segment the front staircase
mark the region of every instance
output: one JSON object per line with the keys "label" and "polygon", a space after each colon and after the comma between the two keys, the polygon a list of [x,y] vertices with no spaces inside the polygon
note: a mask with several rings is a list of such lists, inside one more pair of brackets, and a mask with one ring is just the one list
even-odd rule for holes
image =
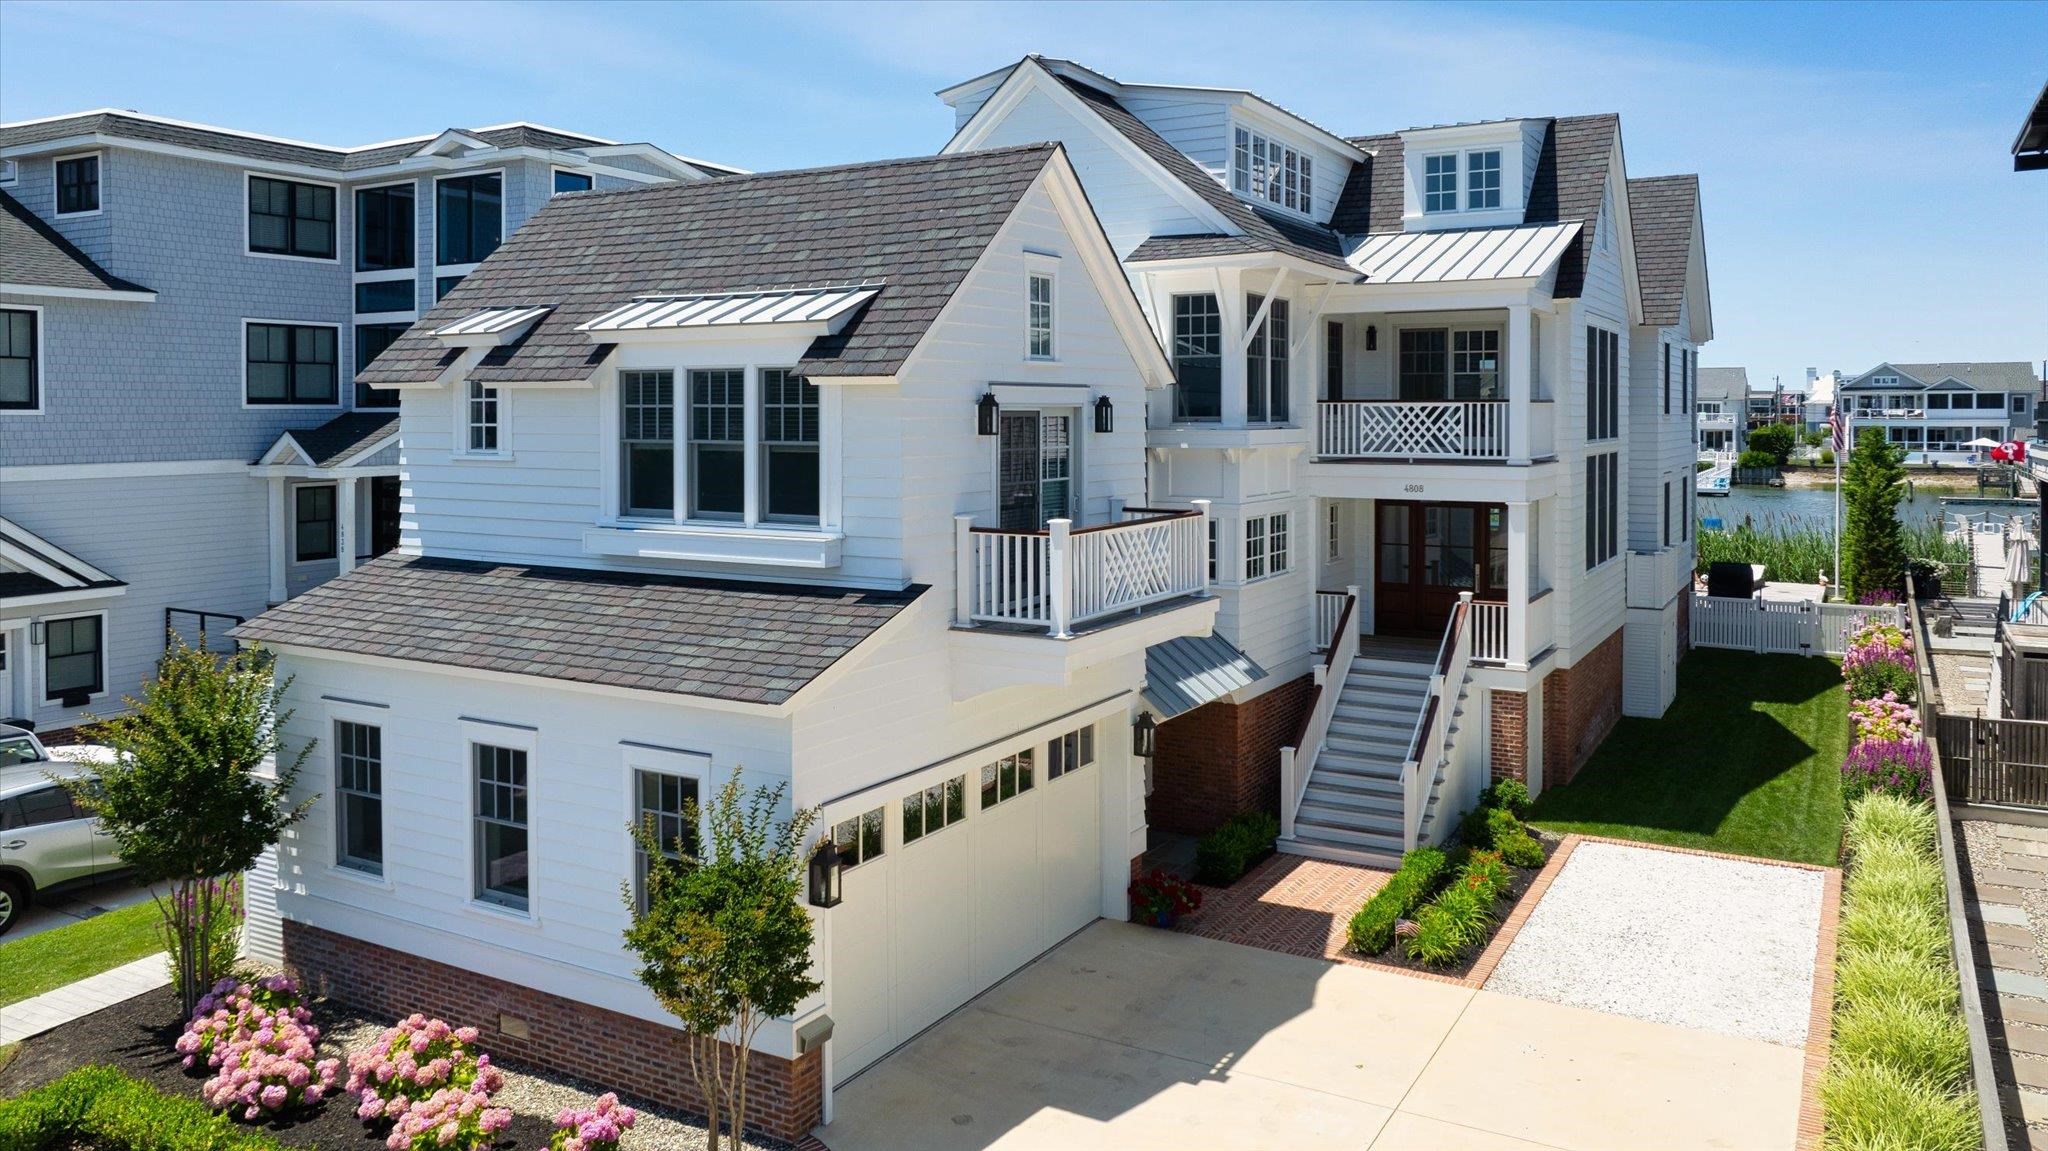
{"label": "front staircase", "polygon": [[[1323,746],[1315,758],[1295,818],[1295,838],[1285,849],[1293,853],[1387,867],[1397,866],[1403,850],[1403,768],[1428,696],[1434,653],[1407,659],[1408,653],[1375,654],[1367,648],[1354,659],[1342,685]],[[1433,787],[1423,819],[1420,842],[1430,842],[1437,800]],[[1463,684],[1455,691],[1457,711],[1463,711]]]}

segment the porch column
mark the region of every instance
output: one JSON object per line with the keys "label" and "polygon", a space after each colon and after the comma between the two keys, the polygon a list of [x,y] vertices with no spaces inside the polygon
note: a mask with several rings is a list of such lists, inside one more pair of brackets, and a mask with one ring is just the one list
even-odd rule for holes
{"label": "porch column", "polygon": [[287,549],[290,530],[286,499],[287,491],[286,481],[280,475],[267,478],[269,531],[267,600],[272,604],[282,603],[287,597]]}
{"label": "porch column", "polygon": [[1525,304],[1509,305],[1506,353],[1509,403],[1508,454],[1510,464],[1527,465],[1531,458],[1531,434],[1533,378],[1531,359],[1531,307]]}
{"label": "porch column", "polygon": [[1216,284],[1222,331],[1220,377],[1220,399],[1221,425],[1227,427],[1244,427],[1248,418],[1245,326],[1250,320],[1241,274],[1227,268],[1219,273]]}
{"label": "porch column", "polygon": [[1511,663],[1526,667],[1532,653],[1528,650],[1530,578],[1529,550],[1531,543],[1529,516],[1530,505],[1524,501],[1507,503],[1508,554],[1507,623],[1507,654]]}
{"label": "porch column", "polygon": [[335,512],[336,516],[336,550],[338,562],[338,574],[347,574],[355,568],[357,553],[357,494],[359,481],[355,477],[343,476],[336,480]]}

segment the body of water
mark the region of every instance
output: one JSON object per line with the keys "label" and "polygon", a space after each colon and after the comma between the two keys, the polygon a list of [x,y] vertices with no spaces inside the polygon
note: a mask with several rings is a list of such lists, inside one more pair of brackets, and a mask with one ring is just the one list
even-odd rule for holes
{"label": "body of water", "polygon": [[[1777,488],[1744,486],[1734,488],[1727,497],[1700,496],[1697,503],[1698,513],[1703,520],[1719,518],[1727,529],[1739,526],[1747,516],[1756,528],[1805,526],[1832,531],[1835,514],[1835,492],[1830,488]],[[1941,516],[1943,498],[1970,497],[1972,491],[1916,487],[1900,505],[1899,516],[1902,523],[1913,523]],[[2037,510],[2032,500],[1950,506],[1951,511],[2001,511],[2020,512]]]}

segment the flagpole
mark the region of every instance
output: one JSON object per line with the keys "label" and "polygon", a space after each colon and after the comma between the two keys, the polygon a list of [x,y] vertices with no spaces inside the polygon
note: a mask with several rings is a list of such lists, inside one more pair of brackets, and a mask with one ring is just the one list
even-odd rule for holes
{"label": "flagpole", "polygon": [[1836,425],[1834,502],[1835,506],[1834,560],[1834,591],[1837,596],[1842,596],[1841,548],[1843,507],[1842,480],[1843,459],[1849,442],[1849,417],[1838,400],[1836,405],[1837,421]]}

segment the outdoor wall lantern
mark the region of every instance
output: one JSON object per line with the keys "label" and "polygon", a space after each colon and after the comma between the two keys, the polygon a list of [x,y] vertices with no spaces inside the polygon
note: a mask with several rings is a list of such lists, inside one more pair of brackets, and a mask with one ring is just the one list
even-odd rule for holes
{"label": "outdoor wall lantern", "polygon": [[1154,755],[1156,724],[1149,712],[1141,712],[1140,716],[1133,724],[1133,755],[1148,759]]}
{"label": "outdoor wall lantern", "polygon": [[836,843],[828,836],[813,852],[808,865],[808,901],[813,907],[830,908],[839,905],[841,901],[842,860]]}
{"label": "outdoor wall lantern", "polygon": [[994,436],[998,434],[1000,405],[992,390],[984,393],[977,402],[977,433],[982,436]]}
{"label": "outdoor wall lantern", "polygon": [[1368,325],[1366,332],[1366,342],[1365,346],[1367,351],[1377,351],[1377,332],[1376,325]]}
{"label": "outdoor wall lantern", "polygon": [[1114,418],[1113,403],[1106,394],[1098,397],[1094,404],[1095,431],[1104,435],[1114,431]]}

